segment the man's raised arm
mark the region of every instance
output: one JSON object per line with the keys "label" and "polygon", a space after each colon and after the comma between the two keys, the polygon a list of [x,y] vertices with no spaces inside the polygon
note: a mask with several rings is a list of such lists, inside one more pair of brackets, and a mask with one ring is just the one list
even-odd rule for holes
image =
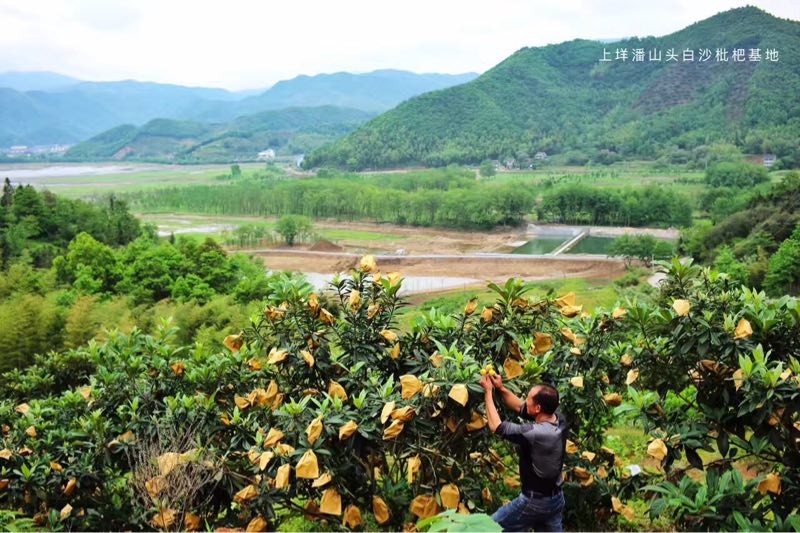
{"label": "man's raised arm", "polygon": [[495,389],[499,392],[504,404],[516,413],[519,413],[524,402],[503,385],[501,376],[497,374],[490,376],[490,378]]}
{"label": "man's raised arm", "polygon": [[495,432],[502,422],[495,406],[493,396],[493,385],[487,374],[482,377],[479,383],[484,388],[485,394],[485,404],[488,426],[491,432]]}

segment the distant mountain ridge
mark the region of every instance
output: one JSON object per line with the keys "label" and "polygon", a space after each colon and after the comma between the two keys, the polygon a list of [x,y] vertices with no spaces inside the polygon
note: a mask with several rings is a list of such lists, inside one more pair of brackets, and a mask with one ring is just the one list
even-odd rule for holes
{"label": "distant mountain ridge", "polygon": [[243,99],[229,106],[216,102],[210,102],[195,111],[191,117],[198,120],[225,120],[263,110],[297,106],[306,107],[329,105],[359,109],[374,112],[381,112],[389,109],[409,98],[423,93],[466,83],[477,77],[476,73],[456,74],[419,74],[396,70],[380,70],[362,74],[355,74],[344,72],[311,76],[301,75],[289,80],[279,82],[261,94]]}
{"label": "distant mountain ridge", "polygon": [[[487,158],[531,161],[537,152],[561,155],[566,162],[609,162],[619,158],[685,157],[687,153],[714,142],[730,142],[751,153],[771,152],[800,166],[800,90],[800,22],[777,18],[753,6],[725,11],[667,36],[628,39],[610,44],[580,39],[543,47],[523,48],[470,83],[417,96],[384,113],[346,137],[307,156],[306,166],[336,166],[357,169],[417,165],[437,166],[452,163],[477,163]],[[762,61],[725,62],[712,60],[700,62],[699,51],[703,49],[758,50]],[[633,49],[662,50],[662,61],[631,62]],[[696,51],[694,61],[667,61],[663,55],[668,49]],[[767,48],[779,50],[779,61],[769,61],[766,57]],[[616,48],[628,50],[627,61],[616,60]],[[612,61],[601,62],[606,49]]]}
{"label": "distant mountain ridge", "polygon": [[[0,74],[0,147],[16,144],[41,144],[75,143],[122,124],[142,125],[156,118],[224,123],[240,116],[281,108],[330,106],[345,107],[373,112],[383,111],[410,97],[424,92],[465,82],[478,75],[417,74],[403,71],[376,71],[364,74],[341,73],[299,77],[279,82],[269,89],[253,96],[247,96],[251,92],[236,93],[222,89],[183,86],[130,80],[113,82],[87,82],[53,73],[41,72]],[[30,86],[36,90],[19,90]]]}
{"label": "distant mountain ridge", "polygon": [[238,96],[222,89],[197,88],[128,80],[115,82],[78,82],[59,90],[22,92],[6,88],[0,88],[0,147],[15,144],[40,144],[73,143],[87,138],[111,127],[127,123],[140,124],[157,117],[180,118],[189,114],[194,107],[205,101],[212,99],[233,101]]}
{"label": "distant mountain ridge", "polygon": [[259,152],[271,149],[278,155],[304,153],[351,131],[375,115],[369,112],[331,106],[306,108],[298,107],[267,111],[240,117],[228,123],[214,124],[161,118],[152,120],[139,127],[128,124],[115,127],[74,146],[65,155],[65,160],[77,161],[96,160],[115,160],[183,163],[212,163],[256,160]]}

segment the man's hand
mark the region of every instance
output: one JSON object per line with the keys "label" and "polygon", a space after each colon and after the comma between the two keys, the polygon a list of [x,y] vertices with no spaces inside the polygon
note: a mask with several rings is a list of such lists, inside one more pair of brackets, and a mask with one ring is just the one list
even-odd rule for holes
{"label": "man's hand", "polygon": [[491,393],[494,387],[491,377],[487,373],[480,378],[479,383],[484,389],[486,393]]}
{"label": "man's hand", "polygon": [[493,387],[497,389],[498,391],[502,391],[504,388],[501,376],[498,374],[490,375],[486,374],[488,375],[492,383]]}

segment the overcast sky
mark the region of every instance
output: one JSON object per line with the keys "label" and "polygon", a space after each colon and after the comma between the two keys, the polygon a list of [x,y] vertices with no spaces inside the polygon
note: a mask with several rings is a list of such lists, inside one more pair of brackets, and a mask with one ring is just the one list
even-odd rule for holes
{"label": "overcast sky", "polygon": [[[179,0],[0,0],[0,70],[49,70],[89,80],[132,79],[233,89],[262,88],[297,75],[343,71],[360,72],[388,68],[441,73],[483,72],[522,47],[556,43],[580,37],[596,39],[667,34],[722,11],[749,3],[726,0],[492,0],[282,0],[218,0],[214,2]],[[800,0],[759,0],[754,4],[776,16],[800,20]]]}

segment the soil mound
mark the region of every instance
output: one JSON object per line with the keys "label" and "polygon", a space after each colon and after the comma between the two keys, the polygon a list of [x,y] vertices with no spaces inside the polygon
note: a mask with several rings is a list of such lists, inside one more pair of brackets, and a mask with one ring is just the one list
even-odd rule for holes
{"label": "soil mound", "polygon": [[339,252],[343,251],[343,248],[326,239],[321,239],[313,244],[309,249],[310,251],[327,252]]}

